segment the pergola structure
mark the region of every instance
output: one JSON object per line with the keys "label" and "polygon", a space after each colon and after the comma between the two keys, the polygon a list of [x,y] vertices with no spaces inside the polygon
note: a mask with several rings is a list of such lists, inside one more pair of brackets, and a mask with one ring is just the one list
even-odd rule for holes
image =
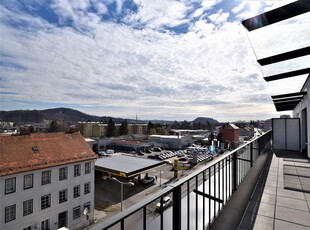
{"label": "pergola structure", "polygon": [[[249,32],[278,22],[289,19],[293,17],[308,13],[309,15],[310,9],[310,0],[300,0],[256,16],[246,20],[242,21],[243,25]],[[310,55],[310,46],[308,46],[286,52],[263,58],[256,60],[262,66],[264,66],[281,62]],[[293,110],[307,93],[306,90],[302,92],[298,92],[286,94],[272,96],[273,102],[277,111]],[[285,78],[297,76],[305,74],[309,74],[308,79],[310,75],[310,63],[307,63],[308,66],[268,76],[263,76],[266,81],[280,80]]]}

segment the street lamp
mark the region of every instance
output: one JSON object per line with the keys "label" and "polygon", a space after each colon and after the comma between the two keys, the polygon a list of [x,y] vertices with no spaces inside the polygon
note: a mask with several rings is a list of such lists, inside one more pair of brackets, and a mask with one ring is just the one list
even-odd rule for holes
{"label": "street lamp", "polygon": [[123,208],[122,202],[123,204],[123,185],[126,184],[124,185],[134,186],[134,183],[130,182],[123,182],[118,180],[117,178],[113,177],[112,176],[111,180],[117,182],[121,184],[121,211],[123,211],[123,210],[122,206]]}

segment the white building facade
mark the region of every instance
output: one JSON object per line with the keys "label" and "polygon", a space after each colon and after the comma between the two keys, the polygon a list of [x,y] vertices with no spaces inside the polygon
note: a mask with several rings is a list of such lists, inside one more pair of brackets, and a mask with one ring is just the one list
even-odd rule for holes
{"label": "white building facade", "polygon": [[[91,151],[86,142],[84,141],[83,145],[91,155],[83,155],[84,160],[71,158],[70,163],[63,159],[55,164],[49,162],[53,157],[45,161],[45,165],[54,164],[50,167],[42,167],[42,164],[34,164],[26,171],[14,173],[19,170],[15,167],[12,174],[7,172],[1,165],[0,176],[0,223],[1,229],[9,229],[34,230],[36,229],[49,230],[57,229],[61,227],[66,227],[70,229],[81,229],[92,223],[94,215],[94,156]],[[45,147],[40,148],[40,142],[35,143],[41,152]],[[81,134],[77,140],[84,140]],[[13,162],[9,167],[14,166]]]}
{"label": "white building facade", "polygon": [[188,135],[189,136],[179,136],[155,135],[149,135],[148,138],[148,143],[155,146],[164,148],[173,149],[182,149],[188,146],[193,143],[192,136]]}
{"label": "white building facade", "polygon": [[301,133],[300,134],[301,147],[302,151],[305,151],[309,159],[310,157],[310,75],[309,75],[306,81],[301,90],[301,92],[307,92],[307,94],[303,97],[298,105],[297,105],[293,111],[293,117],[296,118],[300,118]]}

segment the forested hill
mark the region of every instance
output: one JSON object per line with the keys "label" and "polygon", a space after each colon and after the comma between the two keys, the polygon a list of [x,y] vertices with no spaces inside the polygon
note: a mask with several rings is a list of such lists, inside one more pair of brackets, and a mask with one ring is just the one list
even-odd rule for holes
{"label": "forested hill", "polygon": [[[108,120],[112,117],[105,116],[98,116],[86,114],[77,110],[72,109],[68,108],[52,108],[54,109],[38,110],[24,110],[4,111],[0,111],[0,121],[14,122],[21,123],[40,123],[45,120],[49,120],[64,121],[71,123],[76,123],[80,121],[84,121],[99,122],[108,123]],[[215,124],[219,122],[214,119],[206,117],[199,117],[192,121],[194,123],[202,123],[200,124],[208,123]],[[150,120],[139,120],[137,121],[133,119],[119,118],[113,118],[113,122],[120,122],[126,120],[130,123],[136,123],[134,122],[142,123],[146,123]],[[172,124],[174,121],[158,120],[151,120],[152,123],[167,124]]]}
{"label": "forested hill", "polygon": [[102,117],[91,115],[86,114],[81,112],[77,110],[66,108],[54,108],[56,109],[36,110],[24,110],[4,111],[0,111],[0,121],[20,122],[23,123],[31,122],[38,123],[42,122],[44,120],[52,120],[63,121],[63,120],[68,122],[75,123],[79,121],[105,121],[109,119],[109,117]]}

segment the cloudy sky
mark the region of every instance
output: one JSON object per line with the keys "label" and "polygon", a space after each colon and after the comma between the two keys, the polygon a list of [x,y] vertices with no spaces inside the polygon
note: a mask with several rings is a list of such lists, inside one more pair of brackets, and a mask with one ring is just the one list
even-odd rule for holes
{"label": "cloudy sky", "polygon": [[[307,76],[301,76],[274,82],[265,82],[263,75],[274,74],[279,69],[283,70],[303,65],[310,60],[294,60],[282,66],[272,65],[261,69],[255,59],[310,45],[309,13],[247,34],[240,21],[294,1],[290,0],[264,1],[256,0],[180,0],[49,0],[0,0],[0,110],[31,109],[43,109],[59,107],[67,107],[91,114],[130,118],[149,119],[192,120],[199,116],[209,116],[221,121],[264,119],[280,116],[275,109],[270,96],[273,95],[300,91]],[[274,41],[284,40],[284,44]]]}

